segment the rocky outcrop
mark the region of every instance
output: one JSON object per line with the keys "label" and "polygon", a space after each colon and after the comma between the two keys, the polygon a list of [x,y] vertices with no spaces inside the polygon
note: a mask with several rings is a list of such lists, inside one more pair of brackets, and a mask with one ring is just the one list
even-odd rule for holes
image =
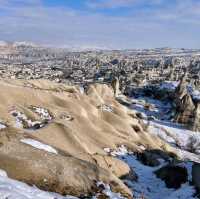
{"label": "rocky outcrop", "polygon": [[200,119],[200,106],[198,102],[196,104],[193,100],[192,97],[187,88],[188,84],[186,81],[186,77],[185,74],[181,80],[179,85],[175,91],[175,97],[174,99],[176,112],[174,120],[179,123],[186,125],[190,129],[194,131],[200,131],[200,127],[199,123]]}
{"label": "rocky outcrop", "polygon": [[191,130],[196,131],[200,131],[200,103],[199,101],[196,105],[195,109],[193,113],[194,117],[193,123],[191,127]]}
{"label": "rocky outcrop", "polygon": [[177,112],[175,117],[175,121],[179,123],[185,124],[189,126],[191,128],[193,125],[194,118],[195,120],[193,113],[194,115],[195,106],[190,95],[191,94],[186,93],[181,99],[179,102],[178,106],[177,107]]}
{"label": "rocky outcrop", "polygon": [[151,152],[146,151],[142,153],[138,153],[137,156],[138,160],[140,161],[145,165],[155,167],[155,166],[159,166],[160,164],[159,159],[158,161],[158,156],[157,156]]}
{"label": "rocky outcrop", "polygon": [[[109,155],[104,149],[106,148],[115,149],[122,145],[135,152],[141,151],[141,145],[146,149],[157,149],[176,152],[175,150],[158,138],[151,135],[143,129],[135,112],[123,106],[115,99],[113,89],[104,84],[94,84],[89,86],[85,93],[80,92],[77,86],[72,87],[43,80],[33,81],[4,80],[0,82],[0,118],[4,128],[0,129],[0,168],[6,171],[9,177],[23,181],[29,184],[34,184],[42,189],[65,194],[69,194],[78,196],[82,193],[90,195],[97,181],[102,181],[109,184],[117,192],[130,196],[130,190],[118,179],[123,177],[130,178],[134,172],[129,168],[127,164]],[[44,146],[38,148],[35,145],[27,146],[27,141],[20,141],[27,138],[32,139],[34,144],[38,145],[38,141],[50,147],[50,151],[43,151]],[[30,128],[37,123],[39,128]]]}
{"label": "rocky outcrop", "polygon": [[187,80],[187,74],[184,74],[186,75],[182,75],[184,76],[182,77],[180,82],[178,86],[175,91],[175,100],[182,100],[183,97],[188,93],[187,88],[188,82],[187,84],[186,78]]}
{"label": "rocky outcrop", "polygon": [[84,196],[92,196],[95,192],[95,187],[97,182],[102,181],[108,184],[110,184],[113,190],[114,191],[122,193],[124,196],[129,197],[132,195],[128,188],[113,174],[108,170],[87,161],[81,160],[66,154],[61,153],[55,154],[44,151],[33,147],[23,143],[21,141],[24,136],[13,133],[14,134],[8,133],[0,136],[1,145],[0,150],[0,168],[6,171],[9,177],[14,179],[28,183],[30,185],[35,185],[39,188],[46,191],[56,192],[64,195],[68,194],[79,197]]}
{"label": "rocky outcrop", "polygon": [[156,176],[161,179],[165,182],[167,187],[169,188],[173,188],[177,189],[181,187],[182,184],[186,183],[188,179],[188,175],[187,168],[175,165],[168,165],[161,168],[156,171],[155,172]]}
{"label": "rocky outcrop", "polygon": [[119,90],[120,85],[119,80],[117,77],[114,77],[111,83],[112,89],[113,87],[115,97],[118,97],[120,93],[120,88]]}

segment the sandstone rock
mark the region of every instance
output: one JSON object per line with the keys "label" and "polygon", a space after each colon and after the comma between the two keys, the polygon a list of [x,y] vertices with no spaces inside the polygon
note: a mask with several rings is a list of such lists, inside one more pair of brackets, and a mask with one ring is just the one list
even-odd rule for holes
{"label": "sandstone rock", "polygon": [[111,83],[111,85],[114,91],[115,97],[118,97],[120,93],[119,85],[120,87],[119,83],[119,79],[116,77],[114,77]]}
{"label": "sandstone rock", "polygon": [[195,131],[199,131],[200,133],[200,103],[197,103],[197,104],[194,111],[193,116],[194,117],[193,122],[191,126],[191,130]]}
{"label": "sandstone rock", "polygon": [[184,95],[180,101],[178,107],[177,112],[175,117],[175,121],[179,123],[185,124],[189,126],[191,126],[193,122],[194,118],[193,119],[193,115],[195,108],[195,106],[190,95],[190,93],[189,95],[188,93]]}
{"label": "sandstone rock", "polygon": [[109,156],[95,155],[93,155],[93,157],[95,160],[97,165],[100,167],[110,171],[118,177],[120,178],[129,174],[131,170],[130,169],[128,165],[122,161],[113,157]]}
{"label": "sandstone rock", "polygon": [[187,85],[186,79],[186,75],[184,75],[181,80],[181,81],[179,85],[175,91],[175,97],[174,99],[176,112],[175,115],[174,120],[179,123],[185,124],[190,129],[194,131],[200,131],[200,127],[199,123],[200,119],[200,106],[198,102],[194,102],[191,95],[188,90]]}
{"label": "sandstone rock", "polygon": [[[124,194],[130,196],[131,194],[128,188],[120,181],[118,177],[127,177],[134,178],[134,172],[123,162],[107,155],[103,148],[117,149],[119,145],[124,145],[132,151],[141,151],[141,145],[149,149],[158,149],[175,150],[160,139],[153,136],[145,131],[134,112],[123,106],[119,102],[115,100],[114,93],[110,87],[104,84],[97,84],[91,85],[86,93],[81,93],[75,86],[71,87],[63,84],[58,84],[47,81],[39,80],[22,81],[16,80],[0,81],[0,92],[1,104],[0,109],[1,115],[1,119],[6,122],[6,129],[1,129],[0,140],[1,143],[0,148],[0,169],[7,171],[9,177],[23,181],[29,184],[34,184],[42,189],[57,192],[63,194],[69,194],[79,196],[83,193],[89,195],[92,193],[95,182],[100,181],[110,184],[113,190]],[[36,129],[28,131],[16,125],[16,119],[11,113],[12,109],[18,110],[26,115],[34,121],[40,116],[41,112],[48,118],[47,109],[51,117],[43,128]],[[26,137],[39,141],[56,149],[58,154],[50,154],[22,143],[19,140]],[[98,106],[106,105],[106,107],[112,107],[112,111],[101,111]],[[35,113],[34,107],[39,107],[39,115]]]}
{"label": "sandstone rock", "polygon": [[17,180],[25,182],[31,185],[36,185],[37,187],[47,191],[56,192],[64,195],[68,194],[80,197],[84,195],[91,196],[94,192],[96,182],[101,181],[111,185],[112,189],[128,197],[131,197],[131,193],[127,187],[114,175],[110,172],[94,164],[67,155],[54,154],[43,151],[28,145],[22,143],[20,140],[23,136],[13,135],[11,136],[7,135],[0,137],[1,144],[0,151],[0,168],[6,171],[9,177]]}
{"label": "sandstone rock", "polygon": [[175,91],[175,96],[177,97],[174,97],[178,100],[179,98],[181,100],[187,93],[187,86],[188,84],[186,80],[187,78],[187,74],[183,75],[179,84]]}

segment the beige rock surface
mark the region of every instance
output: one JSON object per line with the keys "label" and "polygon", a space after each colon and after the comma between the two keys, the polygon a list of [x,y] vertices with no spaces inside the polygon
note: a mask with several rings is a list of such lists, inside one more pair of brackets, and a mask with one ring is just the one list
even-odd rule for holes
{"label": "beige rock surface", "polygon": [[[114,149],[123,144],[127,146],[130,150],[139,151],[141,145],[149,149],[163,149],[167,151],[173,151],[173,149],[157,138],[144,131],[133,111],[123,106],[116,101],[112,89],[106,85],[95,84],[90,86],[86,94],[82,94],[77,87],[70,87],[63,84],[58,84],[43,80],[32,81],[6,80],[0,80],[0,120],[4,122],[8,127],[1,130],[0,143],[0,169],[4,169],[10,177],[32,184],[35,184],[41,188],[65,194],[70,194],[79,196],[83,193],[90,194],[95,185],[94,181],[101,180],[110,184],[114,190],[130,196],[131,194],[127,187],[117,178],[127,175],[130,171],[129,167],[121,161],[113,157],[109,157],[104,150],[106,147]],[[40,115],[31,108],[32,106],[44,108],[51,115],[51,119],[36,129],[27,128],[18,125],[20,119],[19,116],[13,115],[12,110],[17,111],[26,116],[24,120],[31,120],[31,124],[37,121],[44,122]],[[50,154],[20,142],[19,139],[24,137],[29,137],[54,147],[58,152],[58,154]]]}

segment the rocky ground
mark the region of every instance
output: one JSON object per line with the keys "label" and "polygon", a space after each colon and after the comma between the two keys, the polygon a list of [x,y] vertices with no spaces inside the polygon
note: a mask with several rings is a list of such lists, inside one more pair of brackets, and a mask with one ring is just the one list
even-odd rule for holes
{"label": "rocky ground", "polygon": [[0,59],[1,64],[0,75],[0,199],[53,199],[100,198],[123,199],[127,198],[172,199],[191,199],[200,198],[200,106],[198,50],[163,49],[135,51],[83,52],[70,52],[63,49],[50,49],[24,44],[6,44],[2,48]]}
{"label": "rocky ground", "polygon": [[[81,197],[136,198],[146,198],[159,199],[161,193],[163,198],[196,198],[198,194],[199,180],[199,166],[200,160],[198,146],[191,148],[191,137],[199,139],[198,134],[188,130],[172,121],[170,111],[172,107],[170,101],[157,100],[151,97],[146,97],[128,98],[122,95],[117,96],[117,100],[123,102],[125,106],[116,101],[112,88],[102,84],[91,85],[88,90],[80,91],[78,86],[68,86],[43,80],[38,81],[1,80],[0,84],[1,94],[1,128],[0,138],[1,142],[0,153],[0,167],[3,171],[0,178],[1,182],[0,191],[2,198],[30,198],[36,196],[40,198],[64,198]],[[30,185],[23,184],[17,181],[21,181]],[[40,190],[49,191],[48,193]],[[58,192],[56,194],[50,192]]]}

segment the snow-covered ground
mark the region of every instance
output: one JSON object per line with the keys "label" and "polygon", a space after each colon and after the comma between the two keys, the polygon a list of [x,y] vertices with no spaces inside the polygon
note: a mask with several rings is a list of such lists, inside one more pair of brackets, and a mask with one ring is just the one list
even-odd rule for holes
{"label": "snow-covered ground", "polygon": [[165,89],[170,91],[174,91],[176,89],[180,82],[178,81],[164,81],[166,82],[162,82],[160,85],[160,89]]}
{"label": "snow-covered ground", "polygon": [[194,187],[190,185],[189,184],[189,180],[190,182],[192,178],[191,176],[191,172],[192,162],[182,163],[179,165],[184,167],[187,168],[188,174],[188,182],[182,185],[181,188],[177,189],[171,189],[167,188],[165,184],[161,179],[157,178],[153,171],[155,171],[164,166],[168,164],[164,159],[160,159],[161,165],[156,167],[145,166],[145,165],[141,163],[133,153],[128,151],[124,145],[120,146],[115,150],[110,149],[105,147],[104,151],[113,156],[117,157],[128,164],[132,170],[136,173],[137,177],[136,181],[125,180],[125,182],[129,187],[133,191],[134,197],[138,198],[159,199],[197,199],[197,198],[193,196],[196,192]]}
{"label": "snow-covered ground", "polygon": [[[172,115],[170,102],[166,101],[161,101],[146,97],[140,97],[136,99],[132,99],[133,105],[132,103],[131,108],[135,110],[142,115],[143,121],[149,126],[148,128],[149,132],[160,137],[163,140],[171,145],[176,148],[176,149],[183,161],[185,161],[185,165],[188,170],[189,176],[189,181],[180,188],[176,190],[167,188],[164,182],[160,179],[155,176],[154,171],[168,163],[163,160],[161,166],[155,167],[151,167],[143,165],[133,154],[126,153],[122,153],[127,151],[122,147],[123,150],[117,151],[112,151],[111,155],[117,155],[131,167],[138,176],[138,181],[128,181],[127,183],[132,189],[136,197],[146,196],[149,199],[193,199],[195,192],[195,188],[188,183],[191,179],[191,165],[190,161],[196,162],[200,162],[200,132],[195,132],[188,130],[182,125],[175,123],[171,121]],[[162,85],[162,86],[173,90],[176,88],[177,84],[176,82],[172,84]],[[106,150],[108,153],[109,151],[107,148]]]}
{"label": "snow-covered ground", "polygon": [[[188,130],[187,130],[185,126],[177,123],[172,122],[170,119],[172,117],[171,106],[169,102],[165,101],[156,100],[151,98],[145,97],[141,97],[137,99],[133,99],[133,105],[130,107],[132,108],[143,115],[143,120],[147,125],[148,123],[148,128],[149,132],[155,135],[156,135],[166,142],[175,147],[180,151],[181,157],[182,155],[184,160],[189,158],[193,161],[200,162],[200,132],[195,132]],[[146,105],[147,103],[150,108],[146,109]],[[184,155],[188,157],[184,158]],[[147,119],[150,118],[150,120]]]}
{"label": "snow-covered ground", "polygon": [[[166,82],[162,82],[159,86],[160,89],[163,90],[173,91],[178,87],[179,83],[179,81],[164,81]],[[196,100],[200,100],[200,92],[199,90],[195,90],[191,84],[188,84],[187,89],[190,94],[191,94],[192,98]]]}
{"label": "snow-covered ground", "polygon": [[140,97],[136,99],[132,99],[132,103],[133,103],[130,108],[133,109],[138,112],[143,114],[144,118],[147,119],[148,117],[155,118],[160,118],[160,120],[167,120],[172,116],[169,114],[170,112],[171,105],[169,101],[162,102],[159,100],[154,99],[147,97]]}
{"label": "snow-covered ground", "polygon": [[135,156],[131,155],[128,155],[122,158],[125,160],[129,166],[133,169],[138,176],[138,180],[136,182],[132,181],[127,181],[127,183],[132,189],[135,196],[139,198],[143,195],[144,196],[149,199],[194,199],[193,195],[195,194],[195,190],[194,187],[190,186],[189,183],[183,184],[182,187],[176,190],[167,188],[165,184],[161,179],[157,178],[155,174],[153,172],[162,166],[156,167],[152,167],[146,166],[141,163],[137,160]]}

